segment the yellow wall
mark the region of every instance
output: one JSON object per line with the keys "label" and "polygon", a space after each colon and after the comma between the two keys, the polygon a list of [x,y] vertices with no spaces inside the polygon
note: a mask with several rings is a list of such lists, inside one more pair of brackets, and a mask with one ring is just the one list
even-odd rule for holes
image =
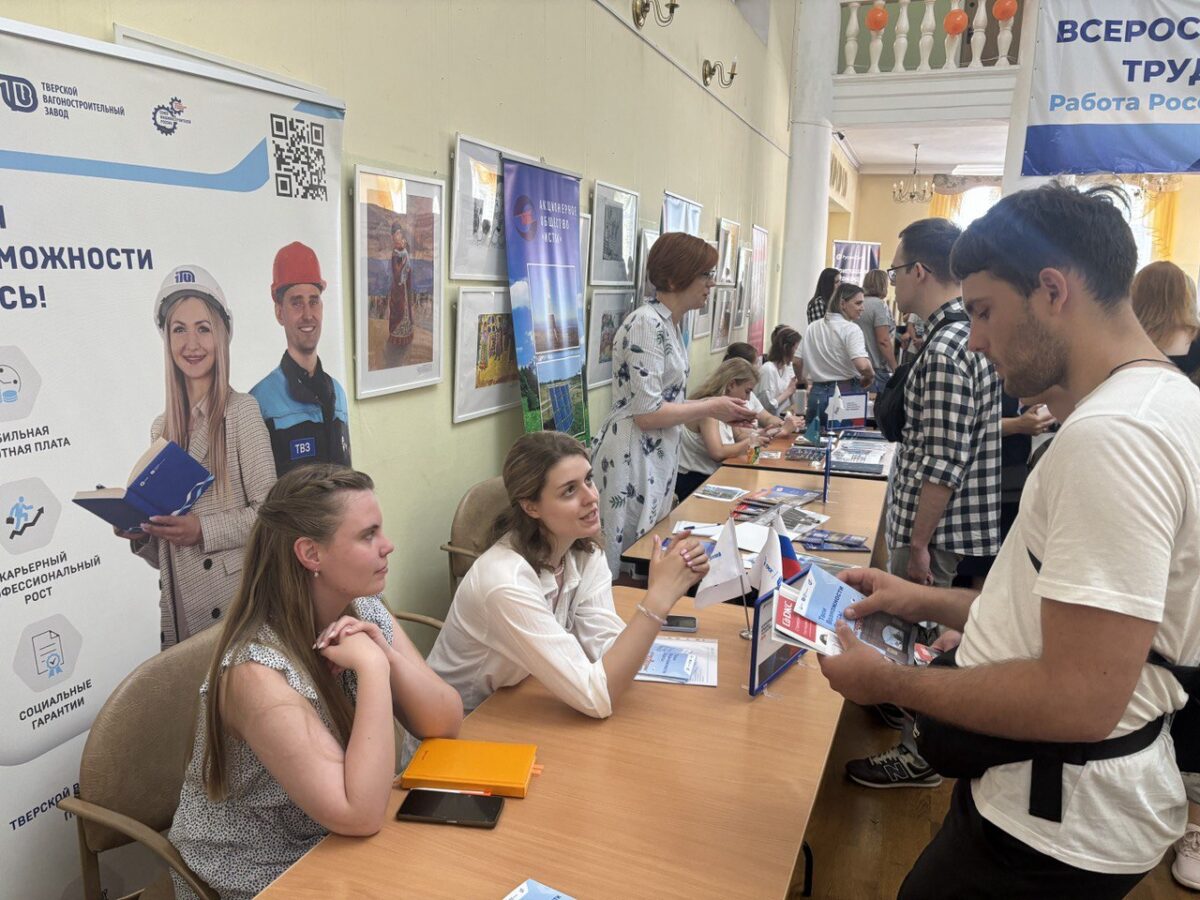
{"label": "yellow wall", "polygon": [[857,202],[855,207],[852,240],[878,242],[881,246],[881,262],[884,268],[890,266],[898,240],[898,233],[913,221],[929,216],[929,204],[896,203],[892,198],[892,186],[899,176],[885,175],[859,175],[857,182]]}
{"label": "yellow wall", "polygon": [[1170,259],[1178,265],[1193,278],[1200,276],[1200,175],[1185,175],[1177,201],[1175,230]]}
{"label": "yellow wall", "polygon": [[[764,47],[732,3],[707,0],[682,5],[669,29],[648,24],[642,34],[698,77],[703,58],[738,59],[738,76],[731,88],[704,90],[628,29],[629,0],[302,0],[259,2],[240,0],[0,0],[0,16],[110,41],[114,22],[322,87],[346,102],[343,174],[349,186],[356,162],[447,178],[455,133],[461,132],[533,155],[584,176],[584,210],[590,211],[590,190],[596,178],[641,192],[640,222],[657,227],[664,188],[703,203],[702,233],[715,239],[718,216],[738,220],[747,246],[753,223],[770,230],[769,330],[776,304],[786,188],[789,75],[794,6],[789,0],[773,0],[769,44]],[[521,431],[519,409],[452,427],[452,320],[449,314],[458,289],[448,281],[445,294],[444,379],[439,386],[350,403],[354,463],[375,477],[385,514],[385,528],[397,545],[387,599],[393,607],[444,615],[449,599],[445,557],[437,548],[447,537],[455,504],[469,485],[498,473],[504,452]],[[341,293],[346,322],[351,322],[353,247],[346,226]],[[705,337],[692,346],[693,380],[703,377],[718,361]],[[593,425],[600,423],[612,403],[609,387],[594,391],[590,402]],[[715,100],[717,95],[753,125],[753,129]],[[347,359],[353,354],[350,329],[346,330]],[[346,198],[344,222],[354,221]]]}

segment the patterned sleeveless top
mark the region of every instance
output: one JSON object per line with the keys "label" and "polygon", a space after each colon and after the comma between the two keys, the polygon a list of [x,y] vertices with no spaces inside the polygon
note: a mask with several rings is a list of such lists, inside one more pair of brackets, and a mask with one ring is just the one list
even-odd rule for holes
{"label": "patterned sleeveless top", "polygon": [[[229,795],[220,803],[210,800],[204,790],[202,768],[206,734],[206,713],[209,687],[207,679],[200,689],[200,701],[194,745],[182,787],[179,804],[168,836],[189,867],[225,900],[248,900],[266,887],[329,833],[294,803],[245,742],[230,735],[228,742]],[[270,628],[264,625],[256,637],[234,660],[228,654],[222,663],[223,668],[251,661],[283,673],[290,687],[310,702],[323,724],[333,732],[332,719],[304,674],[276,648],[279,643]],[[354,600],[354,615],[379,626],[389,643],[393,640],[393,618],[378,597]],[[341,675],[342,686],[352,703],[357,699],[357,676],[349,669]],[[183,881],[172,873],[177,900],[199,900]]]}

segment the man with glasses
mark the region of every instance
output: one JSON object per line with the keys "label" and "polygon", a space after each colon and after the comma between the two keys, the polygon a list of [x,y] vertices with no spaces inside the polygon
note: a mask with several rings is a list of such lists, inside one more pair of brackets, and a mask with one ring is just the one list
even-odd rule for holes
{"label": "man with glasses", "polygon": [[[967,349],[970,330],[958,280],[951,274],[950,253],[962,231],[946,219],[932,218],[916,221],[902,231],[892,266],[887,270],[901,314],[916,314],[926,325],[926,342],[910,369],[904,389],[905,423],[888,487],[886,529],[890,573],[922,585],[951,586],[960,562],[967,557],[995,557],[1000,545],[1001,461],[1001,386],[992,364],[982,355]],[[876,756],[847,762],[850,779],[869,787],[937,786],[942,779],[917,753],[911,735],[911,719],[892,706],[880,708],[887,722],[906,731],[901,745]]]}

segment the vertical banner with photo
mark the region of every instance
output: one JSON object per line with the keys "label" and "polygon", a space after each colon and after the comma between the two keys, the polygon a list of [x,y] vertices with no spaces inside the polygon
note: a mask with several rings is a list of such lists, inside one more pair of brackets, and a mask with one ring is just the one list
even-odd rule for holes
{"label": "vertical banner with photo", "polygon": [[750,306],[748,331],[746,340],[760,353],[764,353],[765,324],[767,301],[768,257],[768,231],[760,226],[754,225],[752,229]]}
{"label": "vertical banner with photo", "polygon": [[[54,804],[79,789],[81,752],[93,721],[115,686],[166,641],[222,625],[240,575],[253,507],[281,469],[350,449],[344,416],[340,180],[343,106],[331,98],[224,69],[5,21],[0,29],[0,381],[0,815],[6,823],[0,845],[5,897],[83,897],[75,823]],[[207,544],[172,550],[139,537],[140,556],[106,521],[71,500],[101,484],[123,487],[163,411],[187,406],[184,386],[225,380],[226,481],[202,495],[192,510]],[[144,884],[145,858],[124,848],[101,856],[100,879],[109,897],[121,896]],[[325,406],[290,393],[297,356],[318,367]],[[190,715],[196,688],[164,703],[163,715]],[[194,430],[188,449],[218,469]]]}
{"label": "vertical banner with photo", "polygon": [[579,255],[579,176],[504,157],[505,225],[507,236],[507,266],[525,431],[556,430],[569,433],[586,443],[590,442],[585,377],[585,329],[583,275]]}
{"label": "vertical banner with photo", "polygon": [[880,243],[836,240],[833,243],[833,267],[839,270],[842,282],[862,285],[867,273],[873,269],[879,268],[881,247]]}

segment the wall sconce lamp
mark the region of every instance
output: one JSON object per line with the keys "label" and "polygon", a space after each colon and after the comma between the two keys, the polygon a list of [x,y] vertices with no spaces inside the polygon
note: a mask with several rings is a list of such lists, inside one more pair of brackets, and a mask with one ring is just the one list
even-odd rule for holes
{"label": "wall sconce lamp", "polygon": [[634,23],[639,30],[643,27],[652,8],[657,22],[664,27],[670,25],[679,4],[676,0],[668,0],[665,5],[668,14],[664,17],[659,4],[659,0],[632,0],[632,15]]}
{"label": "wall sconce lamp", "polygon": [[735,56],[730,65],[726,76],[723,63],[719,61],[715,62],[705,59],[702,68],[702,83],[707,87],[715,76],[718,80],[718,84],[722,87],[727,87],[731,86],[737,74],[737,60]]}

